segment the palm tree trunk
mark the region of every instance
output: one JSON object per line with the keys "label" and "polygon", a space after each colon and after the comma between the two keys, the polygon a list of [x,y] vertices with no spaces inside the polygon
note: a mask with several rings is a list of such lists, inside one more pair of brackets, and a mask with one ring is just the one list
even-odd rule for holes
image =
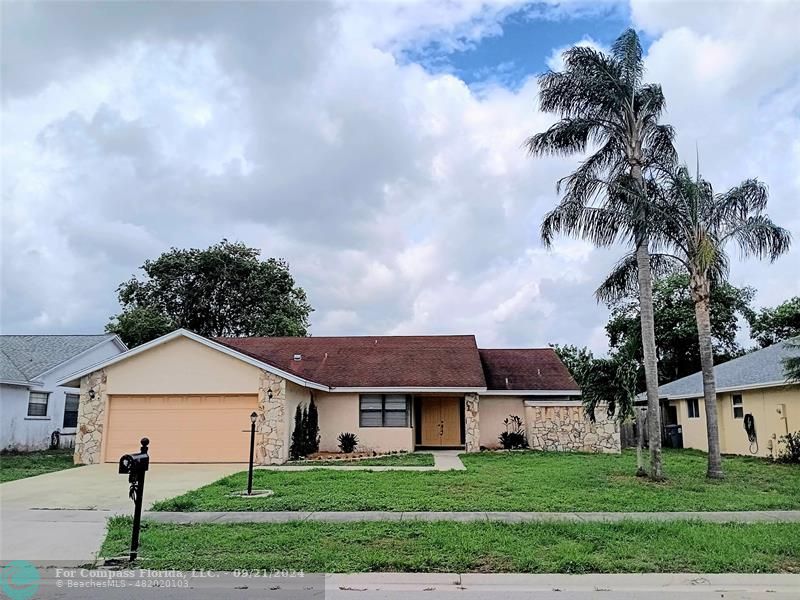
{"label": "palm tree trunk", "polygon": [[[702,374],[708,445],[708,463],[707,478],[720,479],[724,477],[719,440],[719,432],[716,397],[713,351],[711,341],[711,332],[709,298],[708,294],[696,293],[693,289],[693,296],[695,296],[695,308]],[[708,290],[708,281],[692,287],[697,291],[698,288]]]}
{"label": "palm tree trunk", "polygon": [[635,410],[636,418],[637,440],[636,459],[637,457],[637,468],[636,477],[646,477],[647,473],[644,467],[643,451],[644,441],[644,432],[645,418],[643,412],[640,408],[636,407]]}
{"label": "palm tree trunk", "polygon": [[648,245],[649,241],[645,236],[637,241],[636,254],[637,263],[643,356],[646,383],[648,414],[648,428],[650,459],[650,478],[654,480],[663,480],[661,440],[661,423],[658,390],[657,358],[655,341],[652,278]]}

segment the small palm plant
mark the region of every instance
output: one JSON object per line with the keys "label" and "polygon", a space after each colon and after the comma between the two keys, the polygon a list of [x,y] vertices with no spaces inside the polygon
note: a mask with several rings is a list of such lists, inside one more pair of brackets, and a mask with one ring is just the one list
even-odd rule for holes
{"label": "small palm plant", "polygon": [[[698,171],[694,179],[685,166],[667,169],[660,185],[653,185],[651,210],[657,214],[653,220],[659,230],[653,234],[657,251],[651,255],[651,265],[654,272],[666,272],[676,269],[685,269],[690,279],[689,290],[694,303],[702,372],[708,443],[708,478],[724,477],[720,452],[710,313],[711,286],[727,277],[729,262],[725,249],[730,242],[738,246],[741,255],[775,260],[789,249],[791,237],[789,232],[775,224],[765,213],[768,197],[766,185],[754,179],[747,180],[723,194],[715,194],[710,183],[702,179]],[[620,261],[614,271],[597,291],[599,299],[613,300],[636,289],[637,257],[630,253]]]}

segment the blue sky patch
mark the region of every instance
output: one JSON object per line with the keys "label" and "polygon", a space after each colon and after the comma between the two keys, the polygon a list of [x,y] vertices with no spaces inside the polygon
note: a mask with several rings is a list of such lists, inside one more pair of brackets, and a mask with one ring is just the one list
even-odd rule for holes
{"label": "blue sky patch", "polygon": [[501,34],[483,38],[475,44],[464,44],[462,49],[456,50],[443,46],[434,40],[420,49],[405,51],[403,58],[408,61],[419,63],[432,72],[447,72],[457,76],[471,86],[494,82],[513,89],[518,87],[528,76],[540,73],[547,68],[546,63],[554,49],[564,47],[589,38],[603,45],[610,45],[623,30],[631,24],[627,8],[619,5],[600,4],[571,13],[536,4],[522,10],[509,14],[500,25],[502,30]]}

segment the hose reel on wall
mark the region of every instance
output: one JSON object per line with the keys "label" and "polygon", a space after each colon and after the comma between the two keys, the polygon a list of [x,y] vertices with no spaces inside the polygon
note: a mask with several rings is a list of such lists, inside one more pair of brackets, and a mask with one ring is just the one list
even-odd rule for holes
{"label": "hose reel on wall", "polygon": [[750,447],[749,449],[751,454],[758,454],[758,444],[754,417],[752,413],[744,414],[744,427],[750,443]]}

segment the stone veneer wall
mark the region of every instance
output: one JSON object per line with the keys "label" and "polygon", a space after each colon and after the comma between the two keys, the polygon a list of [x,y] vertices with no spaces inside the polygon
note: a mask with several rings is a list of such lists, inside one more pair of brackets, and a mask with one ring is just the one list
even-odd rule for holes
{"label": "stone veneer wall", "polygon": [[468,452],[476,452],[480,451],[479,403],[479,395],[474,393],[465,394],[465,450]]}
{"label": "stone veneer wall", "polygon": [[[73,459],[76,464],[95,464],[100,463],[102,459],[101,454],[104,418],[107,401],[106,386],[107,378],[105,370],[101,369],[81,378],[80,387],[80,396],[75,447]],[[94,391],[94,396],[90,397],[90,391]]]}
{"label": "stone veneer wall", "polygon": [[[288,426],[286,410],[286,381],[278,376],[263,370],[259,382],[256,435],[255,463],[262,465],[282,464],[288,460],[288,449],[285,444],[285,436]],[[270,388],[273,395],[270,401],[268,394]]]}
{"label": "stone veneer wall", "polygon": [[619,453],[621,449],[619,425],[616,420],[607,418],[604,407],[599,407],[596,411],[597,421],[593,424],[581,406],[555,405],[553,406],[525,406],[525,417],[530,448],[551,451],[575,451],[605,453]]}

